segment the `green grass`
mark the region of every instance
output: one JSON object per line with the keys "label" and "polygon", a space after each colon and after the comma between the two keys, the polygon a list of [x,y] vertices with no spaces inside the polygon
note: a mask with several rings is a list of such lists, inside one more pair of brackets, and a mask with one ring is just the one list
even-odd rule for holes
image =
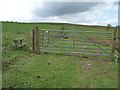
{"label": "green grass", "polygon": [[[3,73],[2,80],[3,88],[11,87],[16,88],[21,88],[19,87],[26,88],[32,88],[30,87],[37,88],[117,88],[118,86],[118,63],[107,60],[109,58],[103,57],[99,57],[84,55],[77,56],[73,54],[71,54],[63,55],[63,53],[59,54],[53,53],[40,54],[36,55],[32,53],[29,52],[28,48],[28,44],[32,43],[31,41],[30,32],[33,28],[35,26],[39,26],[39,28],[46,29],[52,29],[56,30],[61,28],[61,25],[57,23],[57,26],[56,24],[44,23],[43,24],[37,23],[38,24],[30,23],[17,23],[13,22],[13,23],[8,22],[4,22],[3,25],[2,46],[5,47],[9,45],[10,50],[3,50],[2,60],[3,66]],[[80,30],[99,31],[106,32],[106,27],[94,26],[75,25],[71,25],[67,24],[66,27],[67,30]],[[24,38],[26,43],[27,43],[27,47],[16,50],[14,47],[13,38],[14,40],[14,32],[18,33],[16,38]],[[56,43],[64,43],[64,41],[60,40],[56,40],[58,41],[54,44],[49,47],[58,46],[65,46],[66,44],[65,45],[59,44],[59,45]],[[89,49],[90,47],[95,48],[94,46],[91,46],[91,43],[87,43],[85,42],[82,44],[88,44],[86,45]],[[29,36],[30,38],[27,38],[26,34],[27,32],[27,27],[29,31],[28,30]],[[90,34],[81,34],[87,36],[93,36]],[[67,43],[72,43],[70,42],[72,41],[67,39]],[[100,36],[109,37],[101,34]],[[80,46],[76,45],[77,49]],[[101,46],[104,48],[106,46]],[[88,47],[89,44],[90,46]],[[64,51],[66,50],[65,48]]]}
{"label": "green grass", "polygon": [[[106,87],[113,88],[118,87],[118,76],[117,78],[118,72],[118,67],[117,63],[113,62],[98,60],[96,59],[98,58],[85,58],[73,56],[69,56],[53,54],[46,54],[36,55],[23,52],[24,51],[16,51],[15,54],[16,52],[16,56],[12,57],[10,56],[13,56],[14,52],[11,52],[7,53],[5,58],[2,60],[6,60],[6,63],[4,63],[6,66],[7,60],[11,62],[3,73],[3,87],[12,87],[21,88],[19,87],[27,88],[31,87],[38,88],[65,88],[69,87],[80,88],[88,87],[99,88],[108,88]],[[50,63],[50,65],[47,64]],[[18,55],[19,53],[19,56],[17,56]],[[114,72],[114,76],[113,74]],[[40,75],[40,79],[39,77]]]}

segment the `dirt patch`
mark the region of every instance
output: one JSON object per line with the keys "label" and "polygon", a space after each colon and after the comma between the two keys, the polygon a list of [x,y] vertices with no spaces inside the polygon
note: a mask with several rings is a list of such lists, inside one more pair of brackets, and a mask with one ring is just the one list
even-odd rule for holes
{"label": "dirt patch", "polygon": [[108,46],[110,46],[112,42],[111,40],[100,40],[93,38],[88,38],[88,40],[93,42],[94,43],[101,45]]}
{"label": "dirt patch", "polygon": [[92,69],[93,67],[94,66],[90,63],[85,63],[82,67],[83,69],[88,70]]}
{"label": "dirt patch", "polygon": [[15,63],[18,61],[20,60],[18,59],[21,59],[22,57],[22,59],[27,57],[23,56],[19,56],[21,55],[17,56],[16,56],[11,59],[7,61],[4,61],[3,59],[2,64],[2,68],[3,72],[4,72],[9,69],[12,68],[16,67]]}

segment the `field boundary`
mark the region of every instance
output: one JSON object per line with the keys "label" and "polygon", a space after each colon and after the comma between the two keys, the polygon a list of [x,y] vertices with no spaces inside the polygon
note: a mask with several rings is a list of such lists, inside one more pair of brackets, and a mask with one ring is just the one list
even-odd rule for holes
{"label": "field boundary", "polygon": [[[34,27],[32,34],[32,49],[34,53],[47,52],[52,52],[61,53],[62,49],[64,53],[81,54],[89,54],[95,56],[106,56],[110,57],[111,60],[113,60],[115,59],[116,51],[118,52],[117,58],[119,59],[120,58],[119,53],[119,43],[120,43],[118,39],[119,39],[118,37],[120,36],[119,31],[117,29],[113,30],[113,32],[106,32],[95,31],[73,30],[57,30],[41,29],[39,30],[38,26]],[[81,50],[80,52],[78,47],[86,46],[85,45],[92,48],[88,49],[86,47],[84,51],[84,48],[80,49]],[[67,47],[67,44],[72,45]],[[101,41],[100,43],[99,45],[99,41]],[[78,45],[76,44],[77,42],[78,44]],[[43,45],[47,44],[46,45],[46,46]],[[105,41],[103,40],[106,39]],[[94,53],[91,52],[93,51]],[[60,45],[61,43],[61,47]],[[63,43],[63,47],[62,45]],[[103,41],[105,42],[102,42]],[[58,45],[60,46],[57,46]],[[86,51],[88,52],[85,52]]]}

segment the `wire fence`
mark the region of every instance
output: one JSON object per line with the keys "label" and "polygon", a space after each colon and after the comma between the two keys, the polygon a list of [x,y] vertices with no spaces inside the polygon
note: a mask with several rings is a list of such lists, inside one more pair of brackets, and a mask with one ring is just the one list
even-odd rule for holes
{"label": "wire fence", "polygon": [[[39,37],[37,42],[39,42],[39,45],[38,45],[40,49],[39,51],[42,52],[52,52],[66,54],[64,53],[69,54],[67,53],[82,55],[99,56],[106,56],[111,57],[111,55],[117,55],[117,56],[119,48],[118,48],[119,46],[118,41],[119,43],[118,36],[120,36],[115,34],[119,33],[115,31],[117,30],[113,30],[113,32],[109,31],[91,30],[69,30],[51,29],[38,29],[39,33]],[[18,39],[23,39],[23,42],[25,42],[27,47],[29,47],[30,51],[33,51],[33,29],[19,30],[20,29],[12,31],[4,30],[5,35],[4,33],[2,36],[2,43],[3,49],[5,46],[5,49],[9,48],[11,46],[15,46],[15,43],[13,43],[13,40]],[[116,32],[114,35],[114,31]],[[113,54],[116,53],[117,53],[117,54]],[[2,50],[4,51],[6,50]],[[37,40],[37,37],[36,38]]]}

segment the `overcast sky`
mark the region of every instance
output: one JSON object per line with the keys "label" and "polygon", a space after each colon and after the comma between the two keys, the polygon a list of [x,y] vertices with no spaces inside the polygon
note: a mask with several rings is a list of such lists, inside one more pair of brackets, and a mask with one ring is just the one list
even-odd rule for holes
{"label": "overcast sky", "polygon": [[[70,0],[66,2],[62,2],[64,1],[62,0],[55,2],[56,1],[52,2],[48,0],[45,1],[41,0],[0,0],[0,21],[10,21],[27,22],[63,22],[80,24],[95,25],[104,25],[111,24],[112,26],[116,26],[118,23],[118,9],[117,0],[109,0],[103,2],[99,2],[101,0],[96,0],[97,2],[93,2],[89,0],[86,0],[86,2],[80,1],[82,2],[73,2],[76,0]],[[77,0],[79,1],[81,0]]]}

